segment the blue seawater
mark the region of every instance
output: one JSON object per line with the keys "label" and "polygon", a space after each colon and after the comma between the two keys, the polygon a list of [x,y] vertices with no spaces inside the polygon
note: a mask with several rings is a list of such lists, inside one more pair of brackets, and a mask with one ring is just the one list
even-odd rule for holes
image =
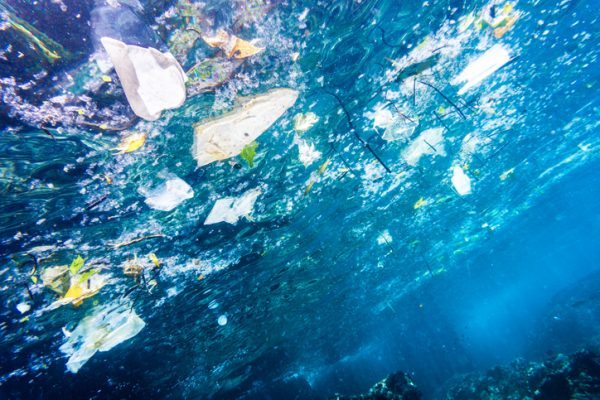
{"label": "blue seawater", "polygon": [[[0,34],[0,302],[0,397],[8,399],[204,399],[320,399],[362,393],[395,370],[407,372],[427,399],[444,398],[449,381],[519,359],[535,360],[600,344],[600,268],[599,4],[592,0],[474,1],[314,0],[156,1],[2,0]],[[99,37],[113,35],[126,42],[176,53],[172,40],[176,33],[192,35],[189,26],[212,33],[220,28],[265,47],[209,92],[188,96],[184,104],[152,122],[137,119],[127,104],[118,76],[109,67],[100,73],[96,60],[102,52]],[[274,88],[291,88],[300,92],[297,102],[259,138],[252,167],[239,156],[198,168],[192,156],[193,126],[226,113],[248,98]],[[95,353],[75,374],[66,370],[66,355],[59,349],[84,318],[111,304],[124,304],[146,323],[139,333],[109,350]],[[43,285],[44,269],[70,264],[78,255],[108,283],[79,306],[48,307],[60,297]],[[239,196],[253,187],[262,190],[251,214],[234,224],[203,225],[217,199]],[[195,195],[170,211],[153,210],[143,200],[172,173],[191,185]],[[510,60],[463,94],[457,75],[493,47],[508,52]],[[220,54],[197,37],[183,36],[184,55],[176,57],[185,71]],[[125,136],[138,132],[148,134],[143,147],[129,154],[113,151]],[[471,192],[462,196],[452,185],[453,168],[457,167],[470,179]],[[311,112],[319,119],[309,130],[297,132],[293,118]],[[315,159],[302,163],[299,141],[313,147]],[[123,272],[132,261],[144,271],[136,278]],[[61,59],[53,60],[46,54],[57,42]],[[419,159],[411,152],[420,139]]]}

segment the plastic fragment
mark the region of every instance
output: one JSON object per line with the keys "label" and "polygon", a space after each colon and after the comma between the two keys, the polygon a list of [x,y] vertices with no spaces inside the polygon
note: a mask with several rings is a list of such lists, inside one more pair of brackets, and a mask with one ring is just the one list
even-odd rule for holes
{"label": "plastic fragment", "polygon": [[66,264],[61,266],[58,266],[46,268],[42,271],[41,278],[45,287],[47,287],[61,296],[65,294],[69,288],[70,284],[70,273],[69,268]]}
{"label": "plastic fragment", "polygon": [[256,46],[251,42],[242,39],[221,29],[213,37],[206,36],[202,36],[202,39],[211,47],[222,49],[228,58],[243,59],[262,52],[265,49]]}
{"label": "plastic fragment", "polygon": [[116,307],[112,306],[103,307],[97,310],[91,315],[81,320],[75,329],[71,332],[66,341],[60,348],[61,352],[70,357],[66,364],[68,370],[73,373],[77,373],[84,364],[98,351],[108,351],[117,345],[137,335],[144,328],[145,323],[136,313],[133,309],[126,305]]}
{"label": "plastic fragment", "polygon": [[76,307],[82,304],[83,300],[93,296],[99,292],[104,287],[107,282],[107,278],[103,275],[98,274],[94,274],[82,281],[80,275],[75,275],[71,277],[71,284],[64,296],[60,299],[55,301],[47,307],[52,310],[67,304],[71,304]]}
{"label": "plastic fragment", "polygon": [[226,316],[224,315],[220,315],[217,321],[219,326],[225,326],[227,324],[228,320]]}
{"label": "plastic fragment", "polygon": [[319,159],[323,155],[315,148],[314,144],[308,142],[303,140],[296,136],[294,139],[294,143],[298,146],[299,159],[305,167],[309,166]]}
{"label": "plastic fragment", "polygon": [[28,312],[31,308],[31,305],[27,303],[18,303],[16,307],[19,312],[19,313],[24,314]]}
{"label": "plastic fragment", "polygon": [[422,156],[427,154],[443,156],[446,155],[444,143],[443,128],[432,128],[424,131],[415,139],[410,144],[402,153],[402,156],[408,165],[416,166]]}
{"label": "plastic fragment", "polygon": [[152,261],[156,268],[160,268],[161,265],[159,260],[155,253],[150,253],[149,256],[150,260]]}
{"label": "plastic fragment", "polygon": [[309,130],[315,124],[319,121],[319,117],[315,113],[311,112],[309,112],[302,114],[302,113],[294,115],[294,130],[298,133],[303,133]]}
{"label": "plastic fragment", "polygon": [[496,44],[466,66],[464,70],[452,81],[452,84],[457,85],[464,82],[464,84],[458,92],[459,95],[464,93],[474,87],[478,86],[481,82],[510,61],[511,57],[510,56],[509,50],[500,44]]}
{"label": "plastic fragment", "polygon": [[102,37],[101,42],[108,53],[118,75],[129,103],[135,114],[144,119],[152,121],[158,119],[163,110],[176,108],[182,105],[186,98],[185,84],[187,77],[176,59],[169,53],[163,53],[153,48],[144,48],[132,45],[128,45],[120,41],[106,37]]}
{"label": "plastic fragment", "polygon": [[459,166],[455,166],[452,168],[453,174],[451,180],[453,186],[457,193],[462,196],[467,195],[471,193],[471,181],[469,177],[465,173],[463,169]]}
{"label": "plastic fragment", "polygon": [[172,210],[184,201],[193,197],[194,193],[193,189],[184,181],[178,177],[174,176],[163,183],[156,188],[147,193],[145,203],[150,207],[157,210],[166,211],[170,211]]}
{"label": "plastic fragment", "polygon": [[224,160],[239,155],[245,146],[253,142],[283,115],[295,102],[298,96],[298,92],[291,89],[273,89],[263,94],[253,97],[245,103],[241,107],[215,119],[196,125],[194,129],[194,142],[192,150],[193,156],[197,161],[198,166],[203,166],[219,160]]}
{"label": "plastic fragment", "polygon": [[247,191],[239,197],[228,197],[217,200],[205,221],[204,220],[204,225],[209,225],[224,222],[232,224],[236,224],[241,217],[249,218],[258,197],[262,192],[258,187]]}

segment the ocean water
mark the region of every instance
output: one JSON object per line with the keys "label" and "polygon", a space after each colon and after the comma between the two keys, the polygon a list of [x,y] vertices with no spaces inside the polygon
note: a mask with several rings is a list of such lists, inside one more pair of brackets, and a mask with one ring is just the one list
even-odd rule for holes
{"label": "ocean water", "polygon": [[[397,369],[409,374],[427,399],[444,398],[447,383],[458,376],[520,359],[535,360],[600,344],[600,181],[598,4],[592,0],[514,1],[394,1],[390,0],[222,1],[10,1],[0,1],[0,258],[0,397],[10,399],[103,398],[212,399],[325,399],[336,394],[361,394]],[[243,60],[232,73],[199,94],[190,75],[185,102],[150,122],[135,116],[99,39],[104,36],[173,54],[185,72],[201,60],[229,59],[188,28],[210,35],[221,29],[255,43],[262,51]],[[298,99],[258,139],[252,164],[238,156],[199,167],[192,154],[194,125],[212,120],[275,87],[298,90]],[[65,366],[70,355],[60,350],[86,318],[116,307],[137,315],[145,324],[140,331],[106,351],[97,351],[75,374]],[[106,281],[99,291],[77,305],[51,306],[67,295],[54,293],[43,278],[46,269],[71,263],[80,255],[86,262],[69,284],[89,270]],[[254,205],[237,223],[203,224],[218,198],[237,197],[256,187],[261,191]],[[175,174],[190,186],[194,195],[168,211],[151,208],[144,199]],[[493,54],[496,68],[469,88],[456,77],[483,55]],[[146,133],[144,145],[129,153],[115,151],[124,138],[136,133]],[[316,122],[304,131],[298,127],[297,118],[313,112]],[[470,181],[470,191],[452,183],[461,172]],[[105,337],[95,337],[89,345],[98,349]],[[125,271],[137,266],[137,277]]]}

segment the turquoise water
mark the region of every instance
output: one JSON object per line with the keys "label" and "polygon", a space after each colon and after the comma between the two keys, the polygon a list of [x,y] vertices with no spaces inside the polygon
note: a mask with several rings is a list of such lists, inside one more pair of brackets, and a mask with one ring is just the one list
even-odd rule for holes
{"label": "turquoise water", "polygon": [[[600,222],[598,138],[598,9],[594,1],[550,1],[498,3],[493,13],[507,12],[507,20],[495,29],[480,19],[490,17],[489,2],[362,1],[273,2],[270,7],[251,8],[256,2],[204,2],[203,19],[184,18],[187,8],[150,1],[138,8],[130,1],[116,7],[97,1],[88,4],[41,2],[29,10],[20,2],[8,2],[15,12],[73,54],[51,64],[36,51],[5,51],[24,39],[3,24],[2,105],[3,129],[0,139],[1,346],[0,391],[6,398],[58,398],[67,391],[75,398],[326,398],[334,393],[360,393],[396,369],[411,373],[426,398],[442,398],[444,385],[454,375],[483,369],[521,357],[537,358],[549,351],[572,351],[597,339],[598,316],[580,309],[597,309]],[[116,74],[93,69],[99,34],[122,34],[122,40],[167,51],[170,35],[194,23],[205,29],[222,27],[246,39],[257,38],[264,51],[245,60],[229,79],[213,91],[187,97],[184,104],[152,122],[134,119]],[[298,101],[258,139],[253,168],[239,156],[198,168],[191,152],[194,124],[222,115],[247,98],[274,88],[297,89]],[[138,334],[108,351],[95,354],[76,374],[65,371],[66,357],[59,349],[80,321],[105,305],[125,304],[144,320],[145,326]],[[41,275],[46,267],[70,264],[79,254],[108,281],[104,287],[77,308],[69,304],[49,311],[57,295],[43,286]],[[250,216],[234,224],[203,225],[217,199],[238,196],[255,187],[262,191]],[[509,52],[509,61],[464,94],[455,79],[467,65],[496,45]],[[172,173],[190,185],[195,195],[170,211],[153,210],[144,201],[148,191],[160,185]],[[198,39],[179,61],[186,72],[196,61],[213,58],[217,52]],[[123,155],[114,151],[124,136],[141,131],[148,135],[142,148]],[[472,193],[461,196],[451,183],[455,165],[470,179]],[[319,119],[306,133],[295,129],[294,116],[311,112]],[[124,274],[124,267],[131,259],[139,259],[145,275],[137,280]],[[122,17],[87,25],[104,6]],[[314,147],[314,161],[302,163],[298,140]],[[410,149],[430,129],[416,162]],[[68,93],[68,101],[41,102]],[[515,23],[501,35],[499,31],[512,17]],[[31,307],[23,314],[15,308],[23,302]],[[68,34],[80,28],[81,43]],[[149,253],[157,256],[160,267],[154,268]],[[389,139],[399,126],[409,130]],[[33,89],[18,87],[32,81]],[[567,307],[582,300],[580,308]]]}

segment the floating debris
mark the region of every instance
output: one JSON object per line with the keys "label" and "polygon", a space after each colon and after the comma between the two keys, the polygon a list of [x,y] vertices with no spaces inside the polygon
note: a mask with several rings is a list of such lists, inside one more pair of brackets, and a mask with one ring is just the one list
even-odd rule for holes
{"label": "floating debris", "polygon": [[162,111],[179,107],[184,103],[186,96],[185,84],[187,77],[176,59],[169,53],[163,53],[153,48],[146,48],[126,44],[118,40],[107,37],[102,37],[101,42],[108,53],[118,75],[129,103],[135,114],[144,119],[151,121],[158,119]]}
{"label": "floating debris", "polygon": [[257,54],[265,50],[264,48],[258,47],[253,43],[242,39],[221,29],[212,37],[202,35],[202,38],[209,46],[221,49],[225,53],[228,58],[243,59]]}
{"label": "floating debris", "polygon": [[232,224],[236,224],[242,216],[248,218],[252,212],[255,202],[262,192],[258,187],[247,191],[238,198],[232,197],[228,197],[217,200],[208,216],[204,222],[204,225],[217,224],[215,223],[226,222]]}
{"label": "floating debris", "polygon": [[469,177],[465,173],[463,169],[459,166],[455,166],[452,168],[453,174],[451,180],[453,186],[457,193],[462,196],[467,195],[471,193],[471,181]]}
{"label": "floating debris", "polygon": [[424,131],[415,139],[410,144],[402,153],[402,156],[408,165],[416,166],[423,155],[445,156],[446,155],[444,143],[444,138],[443,134],[444,128],[432,128]]}
{"label": "floating debris", "polygon": [[215,119],[195,125],[194,142],[192,150],[193,156],[198,161],[198,166],[202,166],[239,155],[246,146],[254,141],[282,116],[284,112],[294,104],[298,96],[298,92],[291,89],[274,89],[263,94],[253,97],[240,108]]}
{"label": "floating debris", "polygon": [[311,112],[309,112],[302,114],[296,114],[293,119],[294,123],[294,130],[298,133],[303,133],[307,131],[319,121],[319,117],[315,113]]}
{"label": "floating debris", "polygon": [[31,308],[31,305],[27,303],[18,303],[16,307],[19,312],[19,313],[24,314],[28,312]]}
{"label": "floating debris", "polygon": [[81,320],[75,329],[71,332],[66,341],[60,348],[61,352],[70,357],[66,364],[68,370],[73,373],[77,373],[84,364],[98,351],[104,352],[110,350],[117,345],[137,335],[144,328],[145,323],[129,305],[115,306],[109,305],[98,309],[91,315]]}
{"label": "floating debris", "polygon": [[194,193],[193,189],[184,181],[178,177],[174,176],[165,181],[164,183],[147,193],[145,203],[151,208],[162,211],[171,211],[184,201],[193,197]]}
{"label": "floating debris", "polygon": [[137,150],[143,146],[146,140],[147,135],[144,133],[133,133],[122,140],[115,150],[118,150],[120,154],[133,152]]}
{"label": "floating debris", "polygon": [[226,325],[228,321],[227,316],[223,315],[222,315],[220,316],[219,316],[217,321],[219,326],[224,326]]}
{"label": "floating debris", "polygon": [[458,92],[459,95],[464,93],[480,84],[483,80],[491,75],[511,60],[510,52],[506,47],[501,44],[496,44],[480,56],[468,64],[465,68],[452,82],[452,84],[457,85],[464,82],[464,84]]}

